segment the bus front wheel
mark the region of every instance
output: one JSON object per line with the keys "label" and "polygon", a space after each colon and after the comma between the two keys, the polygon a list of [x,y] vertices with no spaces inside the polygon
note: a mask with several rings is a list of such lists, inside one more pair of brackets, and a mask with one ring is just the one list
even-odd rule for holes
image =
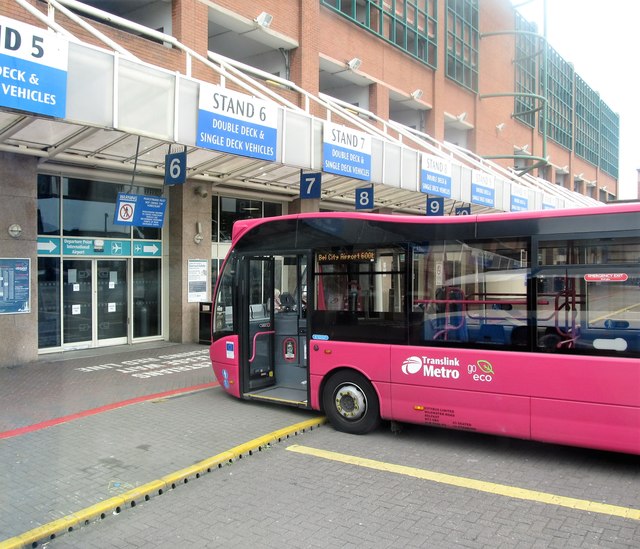
{"label": "bus front wheel", "polygon": [[380,423],[379,403],[376,393],[371,384],[363,375],[357,372],[345,370],[334,374],[327,382],[323,392],[323,404],[324,410],[330,422],[336,430],[353,434],[365,434],[375,429]]}

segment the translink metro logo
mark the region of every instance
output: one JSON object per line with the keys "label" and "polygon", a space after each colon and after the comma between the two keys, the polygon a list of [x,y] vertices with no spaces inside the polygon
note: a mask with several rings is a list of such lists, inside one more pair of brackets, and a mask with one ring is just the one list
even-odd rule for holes
{"label": "translink metro logo", "polygon": [[422,371],[424,377],[430,377],[443,378],[450,379],[459,379],[460,373],[456,368],[460,367],[458,358],[443,357],[441,358],[410,356],[403,361],[402,366],[402,372],[406,375],[412,375]]}

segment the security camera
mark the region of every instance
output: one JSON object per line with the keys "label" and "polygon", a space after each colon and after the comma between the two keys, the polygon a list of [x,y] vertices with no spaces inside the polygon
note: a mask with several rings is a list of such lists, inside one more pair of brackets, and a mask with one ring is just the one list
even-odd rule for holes
{"label": "security camera", "polygon": [[196,195],[201,197],[203,198],[207,198],[208,196],[208,192],[204,187],[200,186],[197,186],[194,191]]}

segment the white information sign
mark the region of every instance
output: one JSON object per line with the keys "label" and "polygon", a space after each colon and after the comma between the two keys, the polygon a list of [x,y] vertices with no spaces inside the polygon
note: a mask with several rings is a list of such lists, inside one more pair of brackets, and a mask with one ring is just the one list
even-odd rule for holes
{"label": "white information sign", "polygon": [[208,294],[207,290],[208,282],[208,274],[209,264],[208,260],[196,259],[188,260],[188,302],[200,302],[208,300]]}

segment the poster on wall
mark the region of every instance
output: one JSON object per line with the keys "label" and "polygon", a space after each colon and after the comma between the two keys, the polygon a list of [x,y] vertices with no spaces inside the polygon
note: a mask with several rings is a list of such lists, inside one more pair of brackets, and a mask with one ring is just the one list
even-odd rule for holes
{"label": "poster on wall", "polygon": [[199,302],[208,301],[208,294],[207,289],[209,262],[205,259],[190,259],[188,262],[188,302]]}
{"label": "poster on wall", "polygon": [[0,314],[12,314],[27,313],[31,312],[30,307],[30,258],[0,258]]}

